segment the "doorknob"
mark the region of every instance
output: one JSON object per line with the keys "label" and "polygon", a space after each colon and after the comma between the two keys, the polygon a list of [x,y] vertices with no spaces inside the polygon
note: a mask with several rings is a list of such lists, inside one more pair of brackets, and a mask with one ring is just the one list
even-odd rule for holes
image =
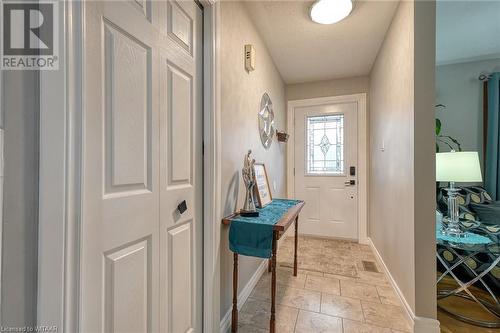
{"label": "doorknob", "polygon": [[183,200],[177,207],[178,212],[181,214],[183,214],[187,209],[187,205],[186,200]]}
{"label": "doorknob", "polygon": [[345,185],[347,186],[351,186],[356,185],[356,181],[354,180],[348,180],[350,181],[345,181]]}

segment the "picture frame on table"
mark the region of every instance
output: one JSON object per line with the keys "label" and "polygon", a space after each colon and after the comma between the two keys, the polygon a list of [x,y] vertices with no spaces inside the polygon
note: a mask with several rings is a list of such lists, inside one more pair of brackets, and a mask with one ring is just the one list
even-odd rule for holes
{"label": "picture frame on table", "polygon": [[272,202],[272,196],[270,187],[266,168],[264,163],[254,163],[255,187],[255,196],[257,200],[258,207],[262,208]]}

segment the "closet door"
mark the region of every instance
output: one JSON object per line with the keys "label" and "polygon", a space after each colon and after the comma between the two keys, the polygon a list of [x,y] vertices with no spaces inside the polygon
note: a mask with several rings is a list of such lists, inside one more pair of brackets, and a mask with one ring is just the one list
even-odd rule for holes
{"label": "closet door", "polygon": [[[194,2],[124,1],[87,1],[85,5],[84,85],[83,200],[81,246],[81,286],[80,332],[172,332],[201,331],[201,226],[201,102],[201,11]],[[188,209],[181,214],[177,207],[185,199]]]}

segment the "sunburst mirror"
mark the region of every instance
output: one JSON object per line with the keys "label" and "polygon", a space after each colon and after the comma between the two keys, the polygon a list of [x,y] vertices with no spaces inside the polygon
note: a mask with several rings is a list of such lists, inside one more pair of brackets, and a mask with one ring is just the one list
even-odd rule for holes
{"label": "sunburst mirror", "polygon": [[264,147],[267,149],[271,146],[274,135],[275,130],[274,125],[274,114],[271,100],[268,94],[264,93],[261,99],[260,110],[258,114],[259,125],[259,129],[261,141]]}

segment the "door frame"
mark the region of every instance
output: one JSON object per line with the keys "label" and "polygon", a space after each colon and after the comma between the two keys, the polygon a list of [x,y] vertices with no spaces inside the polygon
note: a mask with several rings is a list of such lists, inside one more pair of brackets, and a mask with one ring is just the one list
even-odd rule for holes
{"label": "door frame", "polygon": [[[80,1],[60,2],[59,13],[62,23],[59,27],[60,52],[59,56],[60,66],[58,71],[40,71],[40,138],[38,268],[37,325],[56,325],[61,332],[78,332],[80,312],[80,231],[82,215],[81,205],[83,177],[82,168],[84,110],[83,85],[84,6]],[[220,63],[219,59],[220,31],[220,3],[213,0],[200,0],[203,10],[203,136],[204,143],[203,178],[203,332],[217,332],[220,328],[220,261],[219,257],[221,212],[220,207],[221,170],[220,137]]]}
{"label": "door frame", "polygon": [[324,97],[288,101],[287,124],[287,132],[290,136],[290,140],[287,146],[287,193],[289,198],[295,197],[295,177],[294,173],[295,165],[294,139],[295,125],[295,108],[304,107],[326,105],[336,103],[357,103],[358,107],[357,118],[358,169],[358,242],[362,244],[369,244],[368,237],[368,187],[369,183],[368,172],[368,144],[367,109],[367,93],[358,94]]}

